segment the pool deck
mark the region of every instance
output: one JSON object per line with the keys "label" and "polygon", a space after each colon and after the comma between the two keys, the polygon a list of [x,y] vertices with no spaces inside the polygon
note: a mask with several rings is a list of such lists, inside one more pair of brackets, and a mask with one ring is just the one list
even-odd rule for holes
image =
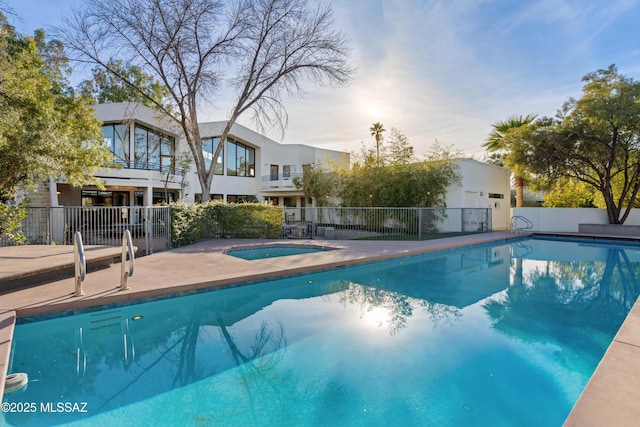
{"label": "pool deck", "polygon": [[[423,241],[402,242],[392,241],[258,240],[237,239],[210,240],[185,247],[162,252],[136,259],[134,275],[129,279],[130,290],[120,290],[121,265],[117,263],[89,272],[83,284],[84,296],[74,296],[75,282],[73,278],[51,279],[46,283],[28,287],[23,284],[35,270],[47,272],[73,263],[73,248],[69,246],[29,246],[0,248],[0,375],[5,376],[8,368],[14,326],[17,318],[155,297],[204,289],[229,286],[321,270],[334,269],[362,263],[477,244],[504,241],[528,235],[525,233],[494,232]],[[566,422],[565,426],[619,426],[636,425],[640,415],[640,340],[640,303],[636,302]],[[226,251],[232,248],[266,245],[284,245],[323,246],[331,250],[314,253],[249,261],[226,255]],[[91,247],[87,252],[87,261],[105,261],[120,256],[120,248]],[[21,288],[6,290],[7,285],[19,282]],[[3,380],[0,384],[0,394],[4,388]]]}

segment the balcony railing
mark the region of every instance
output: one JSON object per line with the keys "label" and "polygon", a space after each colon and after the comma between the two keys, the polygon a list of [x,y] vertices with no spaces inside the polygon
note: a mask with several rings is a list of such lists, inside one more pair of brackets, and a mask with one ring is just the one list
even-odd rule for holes
{"label": "balcony railing", "polygon": [[263,190],[276,189],[295,190],[297,189],[293,182],[295,177],[302,178],[303,173],[293,173],[288,176],[284,177],[280,175],[277,177],[269,175],[264,175],[261,177]]}
{"label": "balcony railing", "polygon": [[158,162],[139,161],[141,160],[127,162],[127,161],[118,158],[114,160],[116,164],[121,165],[125,169],[131,169],[142,170],[155,171],[164,174],[168,173],[172,175],[184,176],[187,171],[184,169],[173,167],[167,165],[163,165]]}

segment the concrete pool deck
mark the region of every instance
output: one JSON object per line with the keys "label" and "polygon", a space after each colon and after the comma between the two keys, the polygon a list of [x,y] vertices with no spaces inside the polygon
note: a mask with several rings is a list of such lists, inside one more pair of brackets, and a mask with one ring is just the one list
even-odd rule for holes
{"label": "concrete pool deck", "polygon": [[[53,268],[54,264],[73,261],[73,247],[30,246],[0,248],[0,374],[7,375],[14,325],[17,318],[155,297],[165,295],[233,285],[320,270],[340,268],[345,266],[409,255],[484,243],[504,241],[525,236],[526,233],[494,232],[416,242],[291,240],[212,240],[136,259],[134,275],[129,280],[130,290],[120,291],[120,263],[88,273],[83,285],[85,296],[74,297],[75,283],[73,278],[60,279],[36,286],[3,291],[3,285],[31,270]],[[640,398],[640,304],[636,302],[565,424],[569,426],[618,426],[635,425],[640,417],[640,406],[636,405]],[[308,254],[249,261],[226,255],[228,249],[266,244],[283,245],[323,246],[333,250]],[[92,256],[111,257],[120,254],[120,248],[95,248]],[[0,382],[0,393],[4,387],[4,382]]]}

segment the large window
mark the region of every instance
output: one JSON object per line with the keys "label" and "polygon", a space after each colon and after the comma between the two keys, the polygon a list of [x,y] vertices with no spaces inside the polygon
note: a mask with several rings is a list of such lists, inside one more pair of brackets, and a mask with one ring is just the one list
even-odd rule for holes
{"label": "large window", "polygon": [[237,142],[230,138],[227,138],[227,176],[255,177],[255,149],[239,142]]}
{"label": "large window", "polygon": [[255,203],[258,201],[255,195],[227,195],[227,202],[230,203]]}
{"label": "large window", "polygon": [[118,192],[114,191],[85,190],[81,190],[82,206],[129,206],[129,192],[122,191]]}
{"label": "large window", "polygon": [[[203,139],[203,154],[205,162],[207,169],[210,168],[211,163],[213,159],[213,156],[218,147],[220,143],[220,137],[216,137],[214,138],[207,138]],[[224,168],[224,146],[218,155],[217,160],[214,171],[214,175],[222,175]]]}
{"label": "large window", "polygon": [[173,170],[174,162],[175,140],[174,138],[157,132],[142,126],[136,124],[134,132],[134,150],[135,168],[144,169],[155,170],[163,172],[168,172]]}
{"label": "large window", "polygon": [[175,138],[158,132],[136,124],[134,131],[133,154],[133,164],[131,164],[130,148],[128,130],[128,126],[121,124],[104,124],[102,128],[104,143],[114,154],[116,162],[128,167],[166,172],[173,172],[174,164]]}
{"label": "large window", "polygon": [[173,202],[175,202],[178,198],[178,193],[176,192],[166,192],[162,191],[164,192],[153,192],[152,196],[153,198],[153,205],[166,204]]}
{"label": "large window", "polygon": [[102,126],[102,131],[104,139],[104,143],[111,151],[114,154],[116,162],[128,168],[130,159],[129,154],[129,148],[128,127],[121,124],[109,124]]}

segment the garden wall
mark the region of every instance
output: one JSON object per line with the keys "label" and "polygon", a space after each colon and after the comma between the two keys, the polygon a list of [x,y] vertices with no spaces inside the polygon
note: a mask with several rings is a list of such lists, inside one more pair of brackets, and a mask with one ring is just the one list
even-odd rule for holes
{"label": "garden wall", "polygon": [[[593,208],[548,208],[526,207],[524,208],[512,208],[512,216],[517,215],[523,216],[533,223],[533,231],[562,232],[579,232],[579,224],[609,224],[606,210]],[[626,225],[640,226],[640,209],[634,209],[625,222]]]}

